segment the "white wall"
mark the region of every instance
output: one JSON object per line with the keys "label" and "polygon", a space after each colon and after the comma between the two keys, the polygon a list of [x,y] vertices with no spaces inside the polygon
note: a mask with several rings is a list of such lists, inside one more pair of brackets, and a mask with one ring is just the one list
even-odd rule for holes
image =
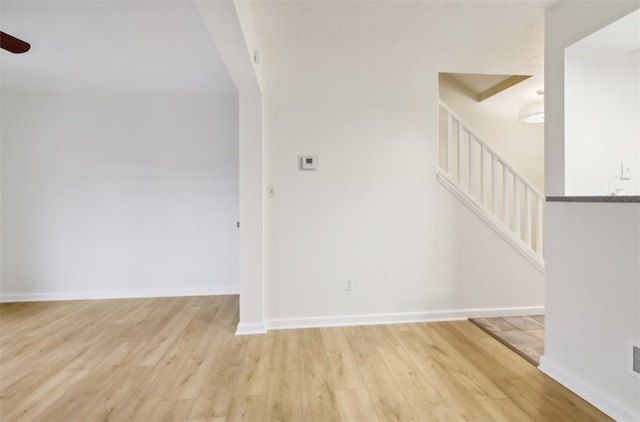
{"label": "white wall", "polygon": [[544,125],[519,123],[518,108],[510,104],[495,103],[490,101],[479,102],[470,97],[467,89],[451,77],[441,76],[439,80],[439,88],[440,98],[474,130],[487,143],[540,191],[544,193]]}
{"label": "white wall", "polygon": [[[411,21],[414,10],[410,4],[372,3],[314,3],[256,4],[256,20],[263,47],[265,103],[265,158],[266,184],[275,186],[276,198],[266,198],[266,319],[269,327],[345,324],[461,317],[480,312],[514,312],[514,308],[542,306],[542,275],[436,181],[437,166],[438,58],[425,53],[415,62],[415,46],[405,44],[397,50],[398,23]],[[318,172],[298,172],[298,155],[318,155]],[[346,276],[354,279],[355,291],[346,293],[344,287]],[[370,31],[372,22],[387,22],[381,31]],[[426,39],[405,34],[408,43],[421,43]],[[274,25],[281,18],[292,25]]]}
{"label": "white wall", "polygon": [[251,6],[245,2],[220,2],[198,1],[197,6],[205,24],[214,41],[238,91],[239,101],[239,152],[240,164],[239,171],[240,231],[240,249],[239,253],[240,265],[240,319],[236,332],[238,334],[264,333],[266,329],[264,323],[264,269],[266,265],[264,258],[264,196],[263,110],[261,84],[262,77],[261,64],[254,61],[254,51],[259,48],[254,26]]}
{"label": "white wall", "polygon": [[[546,261],[546,316],[545,353],[540,366],[542,370],[618,420],[640,420],[640,379],[628,370],[632,341],[637,344],[640,334],[640,209],[638,204],[568,204],[547,203],[545,233]],[[545,133],[545,178],[548,195],[562,194],[564,190],[564,162],[569,151],[565,152],[564,133],[564,48],[638,8],[638,2],[563,2],[548,10],[545,31],[545,88],[546,106]]]}
{"label": "white wall", "polygon": [[[549,9],[546,14],[545,39],[545,194],[551,196],[565,194],[565,165],[566,155],[564,138],[565,134],[565,98],[564,57],[566,48],[611,23],[639,8],[636,1],[618,1],[614,2],[600,1],[591,2],[577,2],[573,5],[568,2],[562,2]],[[574,19],[572,13],[577,13]]]}
{"label": "white wall", "polygon": [[619,204],[557,203],[549,202],[547,206],[546,235],[546,289],[545,354],[540,368],[618,420],[638,420],[640,416],[640,375],[631,371],[631,344],[640,347],[640,225],[640,204]]}
{"label": "white wall", "polygon": [[[640,56],[616,56],[588,54],[567,50],[565,61],[565,172],[566,195],[609,195],[609,180],[612,191],[620,187],[624,195],[640,195]],[[622,160],[628,161],[632,170],[632,179],[628,181],[610,180],[620,176],[620,164]]]}
{"label": "white wall", "polygon": [[[358,321],[361,316],[374,314],[391,320],[404,317],[398,314],[413,313],[415,318],[466,316],[468,310],[542,306],[542,275],[446,190],[435,181],[435,160],[435,134],[419,116],[429,113],[429,106],[407,108],[390,106],[385,102],[369,105],[343,102],[307,106],[298,102],[283,104],[271,97],[267,99],[268,138],[272,160],[268,180],[275,185],[277,198],[266,200],[272,217],[269,248],[273,251],[273,270],[267,290],[267,321],[272,324],[306,324],[308,318],[326,318],[325,324],[335,320]],[[319,172],[302,173],[297,170],[297,157],[301,154],[318,154]],[[345,277],[354,278],[356,292],[344,293]]]}
{"label": "white wall", "polygon": [[3,300],[50,298],[105,297],[229,293],[238,291],[238,236],[235,224],[238,218],[238,99],[171,95],[82,95],[2,93],[2,277],[1,292]]}

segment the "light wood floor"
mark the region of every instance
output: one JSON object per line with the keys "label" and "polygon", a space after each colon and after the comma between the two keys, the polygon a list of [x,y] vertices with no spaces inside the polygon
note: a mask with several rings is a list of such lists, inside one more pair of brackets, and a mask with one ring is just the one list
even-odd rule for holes
{"label": "light wood floor", "polygon": [[0,306],[0,420],[5,421],[91,421],[106,420],[129,421],[183,421],[188,420],[229,421],[480,421],[609,420],[606,416],[555,382],[474,325],[467,321],[339,328],[286,330],[253,336],[234,336],[238,305],[237,296],[5,304]]}

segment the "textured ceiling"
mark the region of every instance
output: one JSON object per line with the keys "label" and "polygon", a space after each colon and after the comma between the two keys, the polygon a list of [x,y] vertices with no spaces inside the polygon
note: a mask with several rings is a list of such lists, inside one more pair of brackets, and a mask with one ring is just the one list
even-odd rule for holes
{"label": "textured ceiling", "polygon": [[[431,71],[435,61],[439,72],[486,74],[530,74],[534,77],[488,100],[526,103],[536,99],[535,91],[543,87],[544,10],[551,2],[533,1],[397,1],[259,1],[252,4],[267,73],[272,83],[304,83],[309,75],[316,74],[318,83],[338,88],[368,81],[383,89],[390,77],[399,79],[397,87],[409,89],[409,81],[424,79],[424,72]],[[0,24],[3,30],[29,41],[33,47],[29,53],[22,55],[1,52],[2,90],[46,90],[60,91],[229,93],[235,89],[193,3],[189,1],[0,1]],[[361,75],[363,66],[369,70],[370,75]]]}
{"label": "textured ceiling", "polygon": [[32,49],[25,54],[15,55],[1,50],[2,90],[82,92],[160,92],[209,94],[226,95],[236,90],[193,2],[153,1],[4,1],[0,2],[0,25],[4,31],[31,43]]}
{"label": "textured ceiling", "polygon": [[[395,95],[392,91],[414,91],[430,81],[427,75],[439,72],[504,75],[535,75],[526,81],[487,100],[526,103],[538,101],[536,91],[543,88],[544,50],[544,11],[550,2],[532,1],[358,1],[279,2],[269,1],[253,3],[254,17],[263,52],[267,89],[277,90],[281,84],[294,84],[300,94],[312,89],[329,94],[334,90],[353,90],[356,95]],[[370,87],[375,87],[375,93],[371,92]]]}

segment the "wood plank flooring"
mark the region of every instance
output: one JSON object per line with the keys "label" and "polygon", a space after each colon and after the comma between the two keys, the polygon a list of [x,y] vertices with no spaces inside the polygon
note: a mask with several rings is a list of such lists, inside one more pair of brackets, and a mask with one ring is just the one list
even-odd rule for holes
{"label": "wood plank flooring", "polygon": [[468,321],[272,331],[265,335],[234,336],[238,315],[238,296],[197,297],[1,304],[0,309],[0,420],[7,421],[353,421],[598,421],[611,419],[539,371]]}

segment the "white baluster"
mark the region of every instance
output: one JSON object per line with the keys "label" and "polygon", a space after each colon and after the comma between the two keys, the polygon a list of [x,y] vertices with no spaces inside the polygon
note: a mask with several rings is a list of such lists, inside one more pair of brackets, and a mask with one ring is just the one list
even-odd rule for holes
{"label": "white baluster", "polygon": [[473,154],[473,137],[469,132],[468,137],[468,172],[469,192],[472,196],[474,195],[473,182],[473,176],[475,176],[475,162]]}
{"label": "white baluster", "polygon": [[507,166],[503,163],[502,185],[503,189],[502,191],[503,209],[503,220],[508,227],[509,225],[509,216],[508,207],[509,203],[508,198],[507,179],[508,171]]}
{"label": "white baluster", "polygon": [[543,208],[544,198],[536,195],[537,201],[537,217],[536,221],[537,225],[536,236],[536,251],[541,258],[543,255],[543,227]]}
{"label": "white baluster", "polygon": [[462,137],[464,130],[461,123],[457,121],[457,158],[457,181],[459,185],[462,185],[461,175],[462,151],[462,146],[461,148],[462,141]]}
{"label": "white baluster", "polygon": [[485,182],[484,184],[485,176],[485,148],[483,143],[480,143],[480,201],[483,206],[485,203]]}
{"label": "white baluster", "polygon": [[518,187],[518,182],[519,178],[514,175],[513,191],[514,193],[514,226],[513,231],[516,233],[518,238],[521,238],[521,214],[520,210],[521,206],[520,201],[520,193]]}
{"label": "white baluster", "polygon": [[492,167],[491,188],[492,196],[491,205],[491,209],[495,215],[497,212],[497,161],[497,157],[492,152]]}
{"label": "white baluster", "polygon": [[448,175],[452,176],[453,168],[453,123],[451,113],[448,111],[446,111],[447,115],[447,144],[446,148],[447,160],[447,171]]}
{"label": "white baluster", "polygon": [[531,246],[532,221],[531,214],[531,200],[530,189],[525,185],[524,190],[525,188],[525,208],[526,206],[525,213],[525,238],[524,240],[527,245]]}

